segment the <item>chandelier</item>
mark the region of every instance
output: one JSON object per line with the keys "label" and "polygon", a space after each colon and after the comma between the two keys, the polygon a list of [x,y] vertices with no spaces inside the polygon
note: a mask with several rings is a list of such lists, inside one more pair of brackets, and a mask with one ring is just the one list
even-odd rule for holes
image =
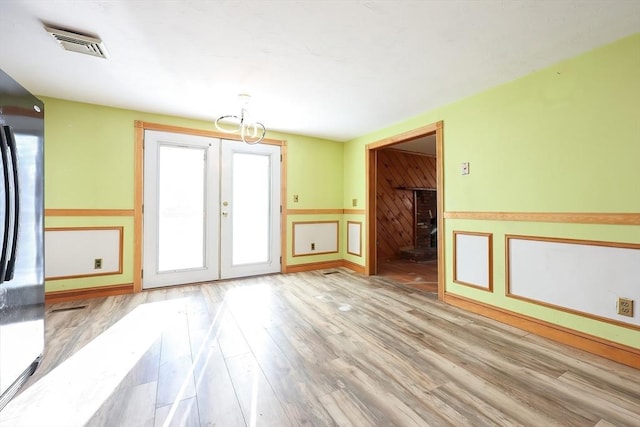
{"label": "chandelier", "polygon": [[222,132],[239,134],[242,141],[248,144],[256,144],[262,141],[266,132],[266,128],[262,123],[251,120],[247,107],[251,96],[247,94],[240,94],[238,97],[241,103],[241,111],[239,116],[235,115],[226,115],[218,117],[215,121],[215,127]]}

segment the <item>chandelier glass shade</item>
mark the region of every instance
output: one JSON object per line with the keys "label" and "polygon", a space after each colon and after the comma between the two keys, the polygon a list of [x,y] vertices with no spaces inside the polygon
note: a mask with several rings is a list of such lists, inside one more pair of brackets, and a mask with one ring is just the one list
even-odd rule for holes
{"label": "chandelier glass shade", "polygon": [[239,97],[242,104],[240,115],[225,115],[218,117],[215,121],[215,128],[222,132],[238,134],[243,142],[250,144],[256,144],[262,141],[266,133],[266,128],[262,123],[251,120],[247,107],[250,96],[242,93]]}

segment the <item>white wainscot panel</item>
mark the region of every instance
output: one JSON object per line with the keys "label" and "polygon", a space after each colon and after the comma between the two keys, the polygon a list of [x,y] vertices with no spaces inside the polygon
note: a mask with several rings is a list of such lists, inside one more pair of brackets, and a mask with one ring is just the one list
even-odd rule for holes
{"label": "white wainscot panel", "polygon": [[489,290],[492,290],[492,279],[491,268],[492,256],[491,252],[492,248],[492,234],[476,233],[454,232],[455,258],[454,282],[469,285]]}
{"label": "white wainscot panel", "polygon": [[[121,273],[122,269],[121,263],[122,237],[122,226],[109,228],[87,228],[49,229],[45,230],[45,279],[55,279],[90,276]],[[96,268],[96,259],[101,260],[100,268]]]}
{"label": "white wainscot panel", "polygon": [[347,253],[352,255],[361,256],[361,248],[362,234],[361,236],[362,222],[356,222],[348,221],[347,226]]}
{"label": "white wainscot panel", "polygon": [[[597,316],[631,324],[640,325],[640,312],[638,305],[640,298],[640,249],[606,246],[592,242],[578,243],[571,243],[548,240],[543,241],[512,237],[508,239],[508,268],[509,294]],[[618,297],[634,299],[634,318],[617,314],[617,303]]]}
{"label": "white wainscot panel", "polygon": [[338,252],[338,221],[325,221],[321,222],[293,222],[293,256],[322,254]]}

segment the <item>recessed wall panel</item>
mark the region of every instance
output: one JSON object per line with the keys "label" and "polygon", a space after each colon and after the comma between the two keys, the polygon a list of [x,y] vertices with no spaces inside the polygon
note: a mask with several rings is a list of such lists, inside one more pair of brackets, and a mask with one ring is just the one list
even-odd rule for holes
{"label": "recessed wall panel", "polygon": [[95,228],[51,228],[45,230],[45,276],[46,280],[113,274],[118,274],[122,272],[123,227],[97,227]]}
{"label": "recessed wall panel", "polygon": [[362,229],[362,222],[347,221],[347,253],[352,255],[361,256]]}
{"label": "recessed wall panel", "polygon": [[332,253],[338,252],[339,248],[338,244],[339,230],[338,221],[319,221],[315,222],[293,222],[293,256],[312,255]]}
{"label": "recessed wall panel", "polygon": [[488,233],[478,233],[472,232],[454,231],[454,282],[479,288],[486,290],[492,290],[492,235]]}
{"label": "recessed wall panel", "polygon": [[[640,310],[637,306],[640,302],[640,245],[619,243],[556,239],[522,236],[507,236],[507,267],[508,295],[588,315],[634,325],[640,325]],[[635,305],[634,316],[628,317],[617,314],[617,302],[619,297],[632,299]]]}

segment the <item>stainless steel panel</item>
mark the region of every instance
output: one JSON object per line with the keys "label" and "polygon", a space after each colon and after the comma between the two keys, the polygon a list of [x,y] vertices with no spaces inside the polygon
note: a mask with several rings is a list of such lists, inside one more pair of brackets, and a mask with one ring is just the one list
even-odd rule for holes
{"label": "stainless steel panel", "polygon": [[[44,255],[43,232],[43,176],[44,107],[42,103],[0,70],[0,125],[10,128],[16,143],[20,207],[18,221],[15,268],[12,277],[0,284],[0,373],[0,402],[6,402],[5,391],[16,392],[12,385],[22,377],[32,366],[42,353],[44,348]],[[11,209],[1,201],[0,208],[0,220],[4,221],[5,215],[11,214]],[[4,199],[4,195],[9,189],[3,187],[0,191],[0,199]],[[2,180],[2,187],[6,186]]]}

